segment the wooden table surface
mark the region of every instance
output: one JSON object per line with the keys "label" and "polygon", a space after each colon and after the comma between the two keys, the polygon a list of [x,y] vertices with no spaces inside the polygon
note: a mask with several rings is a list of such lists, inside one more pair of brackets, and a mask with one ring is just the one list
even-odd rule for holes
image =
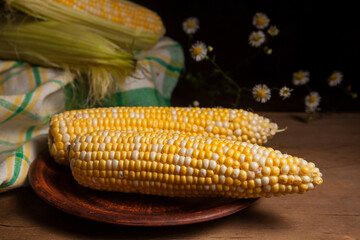
{"label": "wooden table surface", "polygon": [[46,203],[35,194],[29,186],[0,194],[0,239],[244,239],[360,239],[360,113],[346,113],[328,114],[307,124],[303,122],[304,115],[300,113],[262,113],[266,116],[277,122],[280,127],[288,127],[286,131],[278,134],[267,144],[286,153],[302,157],[317,164],[324,176],[324,183],[313,191],[303,195],[290,195],[278,198],[261,199],[249,208],[227,217],[207,222],[181,226],[163,227],[135,227],[111,225],[92,221],[73,216],[56,209]]}

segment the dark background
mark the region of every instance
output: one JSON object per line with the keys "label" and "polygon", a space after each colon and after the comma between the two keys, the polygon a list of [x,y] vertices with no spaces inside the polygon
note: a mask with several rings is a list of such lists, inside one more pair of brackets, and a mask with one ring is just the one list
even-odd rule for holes
{"label": "dark background", "polygon": [[[292,73],[301,69],[310,71],[310,86],[312,90],[319,92],[322,97],[320,106],[323,111],[360,111],[359,98],[354,100],[344,94],[340,87],[330,88],[327,84],[326,78],[336,69],[344,73],[343,86],[351,85],[354,92],[359,93],[359,60],[360,24],[359,10],[349,1],[215,1],[204,1],[184,0],[180,1],[158,0],[150,1],[136,0],[136,2],[153,10],[160,15],[167,30],[166,35],[178,41],[184,48],[186,64],[187,68],[197,71],[205,71],[211,69],[210,63],[206,62],[195,63],[188,54],[189,43],[188,36],[182,31],[182,23],[187,17],[194,16],[200,20],[200,29],[194,36],[193,42],[200,40],[214,47],[217,63],[225,70],[230,72],[232,77],[243,87],[250,88],[259,83],[264,83],[271,87],[281,87],[286,85],[295,89],[291,98],[284,101],[279,97],[277,92],[273,91],[271,100],[264,104],[255,102],[249,92],[243,93],[239,107],[265,111],[304,111],[304,97],[309,93],[305,86],[292,86]],[[214,84],[213,80],[196,88],[182,77],[173,94],[172,105],[187,106],[195,100],[199,100],[202,107],[213,106],[231,107],[231,103],[235,101],[235,96],[225,91],[221,91],[221,95],[214,96],[209,93],[209,84]],[[270,45],[274,52],[270,55],[260,54],[256,56],[258,49],[251,47],[248,43],[248,36],[255,28],[252,24],[252,18],[256,12],[264,12],[271,20],[269,25],[276,25],[281,32]],[[247,64],[239,64],[249,58],[253,59]],[[221,76],[216,79],[221,82]]]}

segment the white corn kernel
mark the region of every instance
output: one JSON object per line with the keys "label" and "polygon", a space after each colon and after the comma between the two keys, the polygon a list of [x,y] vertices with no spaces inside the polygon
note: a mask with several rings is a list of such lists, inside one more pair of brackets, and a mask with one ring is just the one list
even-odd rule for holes
{"label": "white corn kernel", "polygon": [[290,169],[291,168],[287,165],[285,165],[281,167],[281,173],[284,174],[288,174]]}
{"label": "white corn kernel", "polygon": [[188,148],[186,151],[186,156],[192,156],[193,150],[192,148]]}
{"label": "white corn kernel", "polygon": [[175,153],[174,158],[173,160],[174,164],[178,164],[180,157],[177,153],[176,155]]}
{"label": "white corn kernel", "polygon": [[62,141],[65,142],[69,142],[70,140],[70,135],[68,134],[64,134],[62,137]]}
{"label": "white corn kernel", "polygon": [[134,160],[138,160],[139,152],[138,150],[134,150],[131,155],[131,159]]}
{"label": "white corn kernel", "polygon": [[232,176],[234,178],[238,178],[240,171],[240,169],[236,168],[238,169],[234,169]]}
{"label": "white corn kernel", "polygon": [[112,160],[107,160],[106,163],[106,168],[107,170],[111,170],[112,168]]}
{"label": "white corn kernel", "polygon": [[202,166],[204,169],[208,169],[209,167],[209,162],[211,162],[207,159],[204,159],[202,162]]}
{"label": "white corn kernel", "polygon": [[220,175],[219,178],[219,182],[220,184],[224,184],[225,183],[226,177],[224,175]]}
{"label": "white corn kernel", "polygon": [[251,162],[250,165],[250,170],[254,171],[258,169],[259,165],[257,162]]}
{"label": "white corn kernel", "polygon": [[270,181],[269,178],[270,177],[262,177],[262,185],[268,185]]}
{"label": "white corn kernel", "polygon": [[85,156],[85,160],[88,161],[92,160],[91,159],[91,155],[92,153],[91,152],[87,152]]}
{"label": "white corn kernel", "polygon": [[206,176],[206,170],[205,169],[201,169],[199,172],[199,176],[204,177]]}
{"label": "white corn kernel", "polygon": [[104,151],[105,149],[105,145],[106,147],[105,143],[100,143],[99,147],[99,151]]}
{"label": "white corn kernel", "polygon": [[115,157],[115,151],[110,151],[109,154],[109,159],[114,159]]}
{"label": "white corn kernel", "polygon": [[150,160],[154,161],[156,158],[156,152],[152,151],[150,154]]}
{"label": "white corn kernel", "polygon": [[255,178],[255,186],[257,187],[261,187],[262,185],[262,180],[259,178]]}
{"label": "white corn kernel", "polygon": [[215,160],[210,160],[209,167],[209,169],[214,170],[216,168],[217,164]]}
{"label": "white corn kernel", "polygon": [[188,166],[190,165],[192,158],[190,157],[185,157],[185,165]]}
{"label": "white corn kernel", "polygon": [[227,169],[228,168],[224,165],[221,165],[220,168],[220,172],[219,170],[220,174],[225,174],[225,173]]}
{"label": "white corn kernel", "polygon": [[219,159],[219,155],[217,153],[213,153],[212,156],[212,160],[218,161],[217,160]]}
{"label": "white corn kernel", "polygon": [[81,151],[79,158],[82,160],[84,160],[86,155],[86,152],[85,151]]}
{"label": "white corn kernel", "polygon": [[118,168],[118,160],[112,160],[112,168],[113,170],[117,170]]}

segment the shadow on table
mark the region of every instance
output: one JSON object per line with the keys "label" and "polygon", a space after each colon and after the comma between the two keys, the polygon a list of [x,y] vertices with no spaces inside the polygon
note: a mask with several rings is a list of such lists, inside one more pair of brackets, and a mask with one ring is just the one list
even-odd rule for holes
{"label": "shadow on table", "polygon": [[[5,194],[14,194],[14,196],[18,196],[16,206],[22,217],[28,222],[33,222],[35,227],[45,228],[55,234],[66,237],[77,237],[89,239],[94,239],[99,238],[103,239],[110,238],[132,239],[177,238],[192,238],[198,235],[211,235],[215,232],[217,228],[222,227],[226,224],[226,230],[236,229],[237,232],[244,230],[244,234],[247,228],[270,228],[274,229],[286,227],[286,222],[279,216],[270,212],[260,211],[257,206],[261,200],[256,202],[254,205],[240,212],[224,218],[206,222],[188,225],[160,227],[148,227],[126,226],[108,224],[85,219],[74,216],[61,211],[47,204],[33,192],[31,188],[22,188]],[[20,189],[22,194],[16,194]]]}

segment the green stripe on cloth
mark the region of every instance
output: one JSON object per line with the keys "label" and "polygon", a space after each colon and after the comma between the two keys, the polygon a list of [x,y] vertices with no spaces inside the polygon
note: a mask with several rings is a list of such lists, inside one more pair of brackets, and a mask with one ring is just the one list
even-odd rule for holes
{"label": "green stripe on cloth", "polygon": [[1,122],[0,123],[1,124],[8,121],[19,114],[24,111],[28,104],[29,104],[34,92],[34,91],[35,90],[31,91],[27,94],[25,96],[23,101],[19,107],[14,111],[14,113],[7,118]]}
{"label": "green stripe on cloth", "polygon": [[5,140],[0,139],[0,145],[4,145],[11,146],[18,145],[18,143],[15,143],[9,142]]}
{"label": "green stripe on cloth", "polygon": [[171,106],[171,100],[166,98],[164,98],[164,102],[166,103],[166,106]]}
{"label": "green stripe on cloth", "polygon": [[26,132],[26,140],[24,141],[27,141],[32,138],[32,135],[34,130],[36,126],[35,125],[30,127],[29,127]]}
{"label": "green stripe on cloth", "polygon": [[0,151],[0,155],[1,155],[11,152],[15,151],[17,149],[7,149],[9,150]]}
{"label": "green stripe on cloth", "polygon": [[15,152],[15,156],[16,158],[20,158],[26,161],[29,165],[30,167],[31,162],[28,157],[28,156],[25,155],[23,151],[21,152]]}
{"label": "green stripe on cloth", "polygon": [[129,90],[125,92],[119,92],[112,95],[112,99],[113,97],[115,99],[115,103],[111,101],[103,102],[104,106],[159,106],[169,106],[167,101],[165,101],[161,95],[156,89],[148,88],[138,88],[140,89]]}
{"label": "green stripe on cloth", "polygon": [[56,79],[53,79],[46,82],[50,82],[55,83],[62,87],[64,86],[64,82],[61,81]]}
{"label": "green stripe on cloth", "polygon": [[12,69],[16,68],[25,64],[24,62],[15,62],[13,65],[8,68],[1,71],[0,74],[5,73],[12,70]]}
{"label": "green stripe on cloth", "polygon": [[35,79],[36,85],[36,87],[40,86],[42,82],[42,81],[40,73],[39,67],[33,67],[33,74]]}
{"label": "green stripe on cloth", "polygon": [[[36,121],[42,121],[46,120],[49,116],[47,116],[43,117],[37,114],[35,114],[32,112],[30,112],[23,108],[22,110],[22,114]],[[4,99],[0,98],[0,106],[7,109],[11,111],[13,111],[13,109],[17,109],[21,108],[21,105],[19,106],[16,105],[11,102]],[[47,81],[48,82],[54,83],[60,86],[60,87],[64,87],[64,83],[62,81],[54,79]],[[27,94],[32,94],[39,89],[35,89],[31,91]],[[41,85],[41,78],[35,81],[40,81],[37,84]],[[0,124],[6,121],[5,119],[4,121],[0,123]]]}
{"label": "green stripe on cloth", "polygon": [[[170,99],[173,91],[177,84],[179,76],[180,76],[181,71],[180,69],[179,75],[175,76],[167,75],[167,73],[164,77],[164,80],[162,88],[163,97],[167,99]],[[175,47],[174,46],[167,49],[170,55],[170,59],[171,59],[177,62],[184,62],[184,56],[183,51],[180,45],[179,45]]]}
{"label": "green stripe on cloth", "polygon": [[28,69],[24,68],[22,69],[21,69],[15,72],[11,73],[7,76],[4,78],[2,78],[2,82],[1,80],[0,84],[4,84],[5,83],[9,80],[12,79],[18,75],[19,75]]}
{"label": "green stripe on cloth", "polygon": [[74,80],[72,84],[68,84],[63,87],[63,89],[65,100],[65,110],[69,110],[82,109],[86,108],[90,105],[87,102],[87,97],[83,83],[77,80]]}
{"label": "green stripe on cloth", "polygon": [[26,63],[24,62],[16,61],[13,65],[3,72],[8,71],[9,71],[20,66],[24,65]]}
{"label": "green stripe on cloth", "polygon": [[162,65],[164,67],[169,71],[176,72],[180,73],[182,70],[182,68],[173,66],[166,62],[162,59],[158,57],[146,57],[143,59],[147,60],[151,60],[149,61],[153,60],[158,63]]}
{"label": "green stripe on cloth", "polygon": [[[0,98],[0,106],[7,109],[11,111],[13,111],[13,109],[20,107],[16,105],[11,102],[5,100]],[[37,121],[43,121],[44,119],[44,118],[38,115],[28,111],[25,109],[22,113],[23,115],[28,117]]]}
{"label": "green stripe on cloth", "polygon": [[12,178],[7,182],[2,183],[0,186],[0,188],[6,188],[12,186],[16,181],[17,180],[20,173],[21,168],[22,164],[23,158],[19,157],[16,157],[16,156],[18,153],[22,153],[23,155],[23,148],[21,147],[16,150],[15,155],[15,164]]}

